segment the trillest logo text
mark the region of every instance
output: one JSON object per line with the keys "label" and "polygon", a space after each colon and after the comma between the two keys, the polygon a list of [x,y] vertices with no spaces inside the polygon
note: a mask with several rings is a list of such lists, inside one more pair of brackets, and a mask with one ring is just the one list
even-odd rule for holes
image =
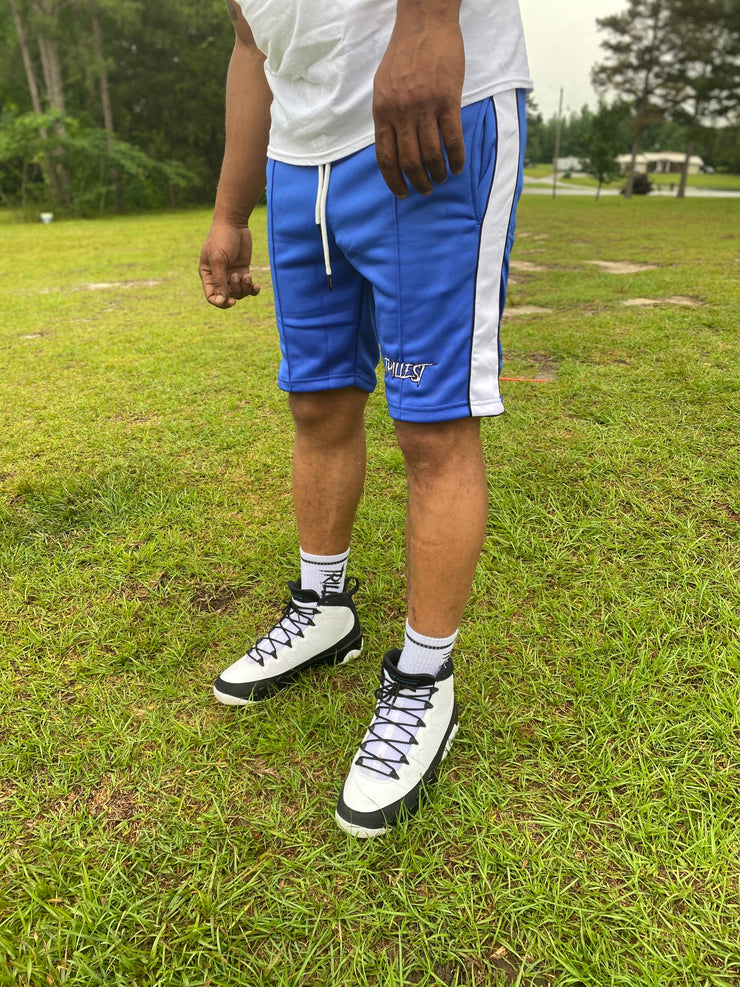
{"label": "trillest logo text", "polygon": [[435,363],[418,363],[412,364],[399,361],[393,361],[386,357],[383,359],[386,375],[392,378],[402,380],[408,380],[415,383],[418,388],[421,383],[423,375],[427,368],[435,366]]}

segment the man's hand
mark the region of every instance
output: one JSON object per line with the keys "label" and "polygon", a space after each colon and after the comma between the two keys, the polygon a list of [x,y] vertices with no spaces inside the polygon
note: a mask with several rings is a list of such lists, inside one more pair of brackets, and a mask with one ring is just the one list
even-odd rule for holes
{"label": "man's hand", "polygon": [[206,298],[212,305],[224,309],[230,308],[239,300],[250,295],[258,295],[260,286],[252,282],[250,271],[252,248],[252,238],[248,228],[230,225],[226,223],[214,223],[201,251],[199,266],[199,272]]}
{"label": "man's hand", "polygon": [[458,19],[459,5],[453,1],[422,4],[399,2],[397,19],[388,48],[376,74],[374,84],[373,114],[375,123],[376,155],[380,170],[391,191],[400,198],[405,198],[409,191],[403,174],[419,193],[430,194],[434,184],[446,180],[448,162],[450,173],[457,174],[463,170],[465,155],[460,109],[465,67],[464,47]]}

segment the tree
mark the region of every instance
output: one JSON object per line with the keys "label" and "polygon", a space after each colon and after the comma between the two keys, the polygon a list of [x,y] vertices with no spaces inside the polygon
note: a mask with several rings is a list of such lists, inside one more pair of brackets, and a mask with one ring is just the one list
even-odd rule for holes
{"label": "tree", "polygon": [[702,155],[716,168],[735,173],[740,173],[740,110],[730,115],[728,125],[705,133],[700,146]]}
{"label": "tree", "polygon": [[533,96],[528,92],[526,99],[527,137],[526,157],[529,162],[536,163],[544,160],[542,146],[542,134],[544,123],[542,115]]}
{"label": "tree", "polygon": [[561,155],[582,158],[587,154],[588,139],[593,124],[594,112],[585,104],[578,113],[571,112],[563,122],[561,137]]}
{"label": "tree", "polygon": [[606,53],[606,60],[592,70],[592,82],[600,95],[612,90],[632,108],[631,126],[632,136],[631,159],[625,196],[631,198],[634,180],[636,156],[639,150],[640,136],[649,124],[662,116],[665,99],[667,69],[670,58],[673,24],[669,0],[629,0],[627,11],[597,20],[597,26],[607,34],[600,44]]}
{"label": "tree", "polygon": [[40,57],[48,108],[59,113],[57,127],[63,127],[63,118],[66,112],[66,106],[60,50],[60,30],[59,17],[62,4],[61,0],[30,0],[31,30],[35,35]]}
{"label": "tree", "polygon": [[45,157],[63,152],[67,168],[70,196],[67,211],[84,217],[98,211],[110,190],[110,182],[101,177],[113,169],[126,180],[121,182],[127,196],[124,204],[129,207],[144,208],[160,205],[172,187],[186,188],[193,183],[193,177],[178,163],[156,161],[124,141],[114,138],[102,128],[84,126],[70,116],[60,121],[56,113],[52,111],[40,116],[33,113],[22,114],[0,113],[0,197],[11,206],[20,206],[24,217],[29,206],[48,208],[57,204],[50,200],[50,186],[44,181],[40,165]]}
{"label": "tree", "polygon": [[602,185],[617,176],[620,170],[616,158],[623,144],[622,127],[629,111],[623,103],[617,102],[610,106],[600,100],[598,111],[591,115],[590,128],[585,139],[585,155],[581,160],[583,170],[598,181],[596,198],[598,202]]}
{"label": "tree", "polygon": [[[33,155],[22,168],[15,157],[5,155],[0,183],[4,190],[17,190],[22,183],[30,200],[44,198],[57,211],[88,211],[93,200],[106,209],[119,200],[123,208],[173,205],[186,190],[189,200],[211,201],[218,178],[224,142],[224,82],[234,35],[223,0],[159,0],[151,5],[142,0],[11,0],[0,6],[0,112],[12,146]],[[32,119],[55,130],[33,142],[16,139]],[[165,167],[155,172],[132,165],[132,147]],[[179,175],[169,166],[177,160],[191,176],[186,185],[178,176],[167,187],[165,175]],[[99,196],[89,190],[93,170],[82,166],[86,153],[99,179]],[[54,179],[63,173],[61,166],[75,171],[68,186]],[[99,130],[106,134],[107,160],[100,153]],[[10,118],[25,117],[14,137]],[[86,190],[84,208],[74,199],[83,185]],[[38,185],[42,178],[48,188],[42,193]],[[127,168],[120,162],[125,147]],[[71,127],[67,142],[62,130]]]}
{"label": "tree", "polygon": [[671,23],[673,57],[666,76],[671,118],[685,127],[685,160],[678,192],[679,198],[685,195],[690,158],[696,145],[708,127],[723,118],[740,104],[740,7],[736,0],[672,0]]}
{"label": "tree", "polygon": [[[555,155],[555,147],[557,124],[556,114],[548,122],[544,120],[534,100],[528,96],[527,109],[528,141],[527,146],[527,157],[530,161],[539,163],[544,162],[551,163]],[[561,120],[561,130],[560,155],[581,157],[586,154],[586,146],[587,136],[590,130],[593,111],[587,106],[583,106],[579,113],[570,113]]]}
{"label": "tree", "polygon": [[[30,99],[33,111],[40,120],[43,111],[40,92],[37,80],[29,43],[27,30],[18,0],[10,0],[10,7],[26,77]],[[60,201],[64,198],[66,191],[66,176],[63,169],[58,160],[54,160],[47,148],[44,153],[44,171],[47,179],[53,188],[56,201]],[[53,57],[49,55],[49,49],[45,46],[46,58],[44,65],[49,73]],[[46,147],[47,141],[47,134],[45,124],[40,124],[40,136]],[[61,110],[63,114],[63,99]]]}

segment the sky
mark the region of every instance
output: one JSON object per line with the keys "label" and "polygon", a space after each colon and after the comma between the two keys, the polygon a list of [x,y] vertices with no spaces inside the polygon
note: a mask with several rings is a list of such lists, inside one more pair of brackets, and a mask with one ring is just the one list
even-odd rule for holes
{"label": "sky", "polygon": [[595,107],[597,99],[590,82],[590,72],[593,65],[602,59],[599,44],[601,32],[597,32],[595,19],[617,13],[626,8],[626,0],[567,0],[560,2],[549,0],[520,0],[520,7],[524,24],[531,71],[535,86],[534,95],[537,104],[545,120],[557,113],[560,86],[564,89],[563,105],[564,113],[579,111],[585,103]]}

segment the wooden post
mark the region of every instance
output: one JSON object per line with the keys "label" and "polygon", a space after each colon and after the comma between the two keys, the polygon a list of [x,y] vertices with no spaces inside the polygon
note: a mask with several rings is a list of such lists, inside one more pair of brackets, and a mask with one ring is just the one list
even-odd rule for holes
{"label": "wooden post", "polygon": [[563,92],[563,88],[561,85],[559,96],[559,102],[556,131],[555,151],[553,173],[553,198],[555,198],[557,193],[558,163],[560,151],[562,120]]}

